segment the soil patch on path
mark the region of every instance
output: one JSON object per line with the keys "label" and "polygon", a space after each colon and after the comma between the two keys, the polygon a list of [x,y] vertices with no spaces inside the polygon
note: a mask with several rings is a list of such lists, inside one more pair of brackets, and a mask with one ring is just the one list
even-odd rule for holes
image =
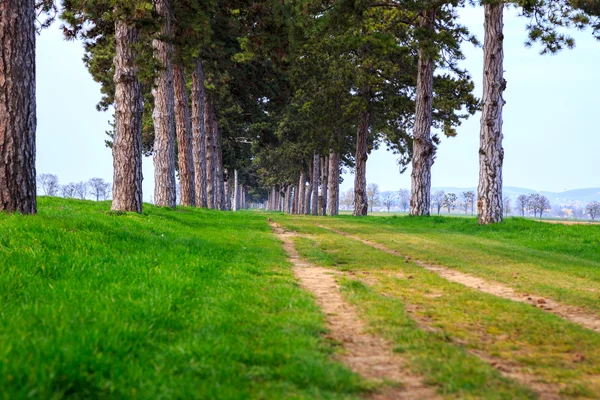
{"label": "soil patch on path", "polygon": [[538,308],[556,315],[594,331],[600,333],[600,316],[582,309],[578,307],[565,305],[544,297],[528,294],[517,293],[513,288],[497,282],[491,282],[467,273],[460,272],[441,266],[428,264],[417,260],[413,260],[409,257],[387,247],[379,243],[364,239],[358,236],[321,225],[317,226],[334,232],[341,235],[358,241],[382,251],[405,259],[405,262],[413,262],[423,268],[433,272],[450,281],[462,284],[468,287],[499,297],[519,302],[527,303]]}
{"label": "soil patch on path", "polygon": [[344,275],[337,271],[316,266],[307,262],[301,258],[294,245],[293,240],[295,233],[286,231],[277,224],[270,222],[277,237],[281,240],[290,260],[293,264],[293,270],[302,287],[315,295],[317,302],[322,309],[325,315],[330,338],[341,344],[343,351],[336,358],[345,364],[352,370],[365,378],[379,382],[390,382],[399,385],[385,387],[380,391],[371,395],[371,399],[383,400],[400,399],[440,399],[434,388],[425,385],[422,377],[408,372],[406,368],[406,361],[401,357],[393,352],[393,346],[382,338],[366,333],[365,326],[359,317],[355,308],[343,299],[335,277]]}

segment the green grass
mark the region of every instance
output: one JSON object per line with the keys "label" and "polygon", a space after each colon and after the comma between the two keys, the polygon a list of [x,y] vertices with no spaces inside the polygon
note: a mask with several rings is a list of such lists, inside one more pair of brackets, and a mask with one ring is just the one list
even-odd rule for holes
{"label": "green grass", "polygon": [[[508,365],[516,365],[547,383],[562,385],[561,395],[566,398],[599,398],[600,391],[600,335],[531,306],[502,299],[450,282],[414,264],[351,239],[315,226],[314,222],[353,232],[365,237],[400,249],[415,236],[414,250],[427,239],[433,243],[426,250],[443,260],[447,257],[465,257],[461,252],[477,247],[481,241],[497,246],[495,256],[507,262],[522,256],[523,251],[536,252],[544,256],[539,262],[574,257],[567,249],[551,250],[557,232],[571,239],[579,237],[581,243],[573,242],[571,246],[587,246],[583,241],[591,240],[597,233],[584,226],[558,226],[518,220],[494,227],[479,227],[468,220],[437,218],[432,219],[394,218],[351,219],[342,217],[333,219],[277,216],[276,220],[287,227],[309,235],[297,241],[299,252],[314,263],[346,271],[350,279],[344,283],[345,294],[358,308],[373,330],[397,343],[397,349],[409,359],[414,370],[425,375],[428,381],[437,385],[446,397],[465,398],[526,398],[527,392],[515,382],[508,383],[486,364],[471,353],[484,353]],[[576,264],[559,273],[579,280],[587,267]],[[460,247],[441,246],[447,235],[457,235],[452,243]],[[589,248],[582,252],[590,257],[596,249]],[[523,268],[522,275],[529,276],[529,271]],[[367,286],[353,278],[368,282]],[[534,267],[535,257],[530,255]]]}
{"label": "green grass", "polygon": [[0,399],[44,398],[234,399],[255,398],[354,398],[364,390],[364,383],[341,365],[330,361],[333,345],[321,339],[324,331],[322,316],[312,297],[299,288],[292,275],[279,242],[273,237],[264,217],[256,213],[224,213],[193,209],[163,209],[146,205],[143,215],[132,214],[116,215],[109,213],[109,203],[40,198],[38,216],[0,215]]}
{"label": "green grass", "polygon": [[600,225],[564,225],[550,224],[517,218],[510,218],[500,225],[480,226],[474,218],[458,218],[436,217],[423,218],[407,217],[370,217],[358,219],[343,216],[325,220],[329,226],[381,243],[406,255],[425,262],[438,264],[507,284],[524,293],[533,293],[550,297],[561,302],[581,307],[593,312],[600,312]]}

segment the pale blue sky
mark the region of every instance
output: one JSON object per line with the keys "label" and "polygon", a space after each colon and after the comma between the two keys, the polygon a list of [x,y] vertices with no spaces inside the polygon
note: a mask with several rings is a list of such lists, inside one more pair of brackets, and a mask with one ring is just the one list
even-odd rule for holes
{"label": "pale blue sky", "polygon": [[[516,17],[514,11],[509,11],[505,18],[505,76],[508,82],[504,112],[505,158],[504,185],[551,191],[580,188],[600,187],[600,131],[598,124],[600,113],[600,72],[600,43],[593,39],[590,32],[571,32],[577,41],[577,48],[552,56],[540,56],[537,48],[527,49],[522,45],[525,39],[525,21]],[[38,173],[56,173],[62,183],[84,180],[97,176],[112,182],[112,158],[110,150],[104,146],[110,113],[97,113],[95,106],[100,97],[99,86],[91,78],[81,60],[83,52],[80,43],[64,41],[57,23],[38,38],[38,82],[37,87],[38,109],[37,160]],[[434,186],[472,187],[477,185],[478,171],[479,115],[475,115],[458,128],[458,137],[443,140],[432,172]],[[410,188],[410,170],[399,176],[394,154],[380,150],[371,155],[367,168],[367,181],[379,183],[381,190],[396,190],[402,187]],[[476,94],[480,96],[482,76],[482,49],[465,46],[466,59],[462,64],[471,72],[476,84]],[[483,10],[470,8],[463,12],[463,22],[482,40]],[[152,159],[144,158],[144,201],[150,201],[153,191]],[[345,176],[344,189],[352,186],[353,176]]]}

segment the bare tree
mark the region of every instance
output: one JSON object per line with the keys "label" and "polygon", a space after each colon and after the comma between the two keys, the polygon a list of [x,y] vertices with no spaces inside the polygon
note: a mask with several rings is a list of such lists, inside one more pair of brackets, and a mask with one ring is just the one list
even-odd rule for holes
{"label": "bare tree", "polygon": [[60,188],[58,178],[55,174],[40,174],[37,179],[39,186],[43,188],[44,195],[49,196],[57,196],[58,192]]}
{"label": "bare tree", "polygon": [[351,208],[354,204],[354,193],[355,193],[353,188],[351,188],[346,191],[342,193],[341,200],[342,203],[347,210],[351,209]]}
{"label": "bare tree", "polygon": [[432,204],[436,207],[438,216],[440,213],[441,209],[444,205],[445,193],[444,191],[436,191],[432,196]]}
{"label": "bare tree", "polygon": [[467,192],[462,192],[460,196],[461,196],[462,204],[464,208],[465,213],[466,215],[469,209],[471,210],[471,215],[474,215],[474,209],[475,199],[476,197],[475,192],[471,191],[465,191]]}
{"label": "bare tree", "polygon": [[67,183],[69,184],[61,185],[60,190],[63,198],[72,198],[74,197],[75,189],[75,184],[73,183]]}
{"label": "bare tree", "polygon": [[504,216],[507,217],[510,213],[511,207],[511,201],[510,197],[506,196],[504,196],[504,209],[503,207],[504,212]]}
{"label": "bare tree", "polygon": [[89,180],[88,184],[90,189],[91,195],[95,197],[97,202],[101,199],[106,199],[108,196],[108,192],[110,184],[106,182],[101,178],[96,177]]}
{"label": "bare tree", "polygon": [[399,204],[402,210],[405,212],[407,211],[410,205],[411,194],[410,190],[406,189],[400,189],[398,193]]}
{"label": "bare tree", "polygon": [[389,212],[391,207],[394,206],[395,202],[395,196],[393,192],[384,192],[381,197],[382,197],[382,202],[383,206],[385,206],[387,210],[387,212]]}
{"label": "bare tree", "polygon": [[455,210],[457,198],[456,194],[452,193],[447,193],[449,194],[445,194],[443,204],[445,205],[443,206],[447,208],[448,211],[448,215],[454,208]]}
{"label": "bare tree", "polygon": [[367,186],[367,194],[368,202],[370,206],[370,211],[372,212],[374,206],[379,205],[380,199],[379,200],[380,194],[379,187],[377,183],[372,183]]}
{"label": "bare tree", "polygon": [[537,194],[532,194],[527,197],[527,205],[529,209],[534,213],[534,217],[539,216],[541,219],[545,210],[546,210],[552,207],[548,199],[544,196]]}
{"label": "bare tree", "polygon": [[595,201],[588,204],[587,204],[586,208],[586,212],[592,220],[596,220],[595,219],[599,214],[600,216],[600,202],[596,201]]}
{"label": "bare tree", "polygon": [[83,200],[85,199],[87,195],[87,191],[88,187],[86,182],[80,181],[82,182],[75,183],[74,186],[74,193],[79,199]]}
{"label": "bare tree", "polygon": [[528,197],[525,195],[519,195],[517,198],[516,202],[515,211],[517,211],[523,218],[525,215],[525,213],[528,207]]}

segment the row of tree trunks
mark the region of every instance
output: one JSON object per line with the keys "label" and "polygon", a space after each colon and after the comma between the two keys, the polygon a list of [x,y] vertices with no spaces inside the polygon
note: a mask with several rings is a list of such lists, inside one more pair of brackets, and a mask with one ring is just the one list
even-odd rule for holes
{"label": "row of tree trunks", "polygon": [[187,92],[184,66],[181,64],[175,64],[173,69],[174,77],[175,109],[176,132],[178,152],[178,160],[181,191],[180,204],[184,206],[196,206],[195,173],[192,140],[192,130],[191,117]]}
{"label": "row of tree trunks", "polygon": [[[416,106],[414,130],[412,172],[411,177],[412,189],[410,205],[410,215],[429,215],[431,198],[431,169],[434,162],[435,150],[431,135],[433,94],[434,59],[428,46],[421,45],[419,51],[418,70],[416,96]],[[434,31],[435,9],[423,12],[420,18],[420,26],[427,30]]]}
{"label": "row of tree trunks", "polygon": [[197,59],[195,67],[192,76],[192,146],[195,180],[196,205],[200,207],[207,207],[207,195],[206,186],[207,182],[206,173],[206,145],[205,122],[205,100],[204,77],[203,67],[201,59]]}
{"label": "row of tree trunks", "polygon": [[327,215],[328,186],[329,184],[329,156],[324,156],[321,160],[321,194],[319,197],[319,215]]}
{"label": "row of tree trunks", "polygon": [[[113,164],[114,168],[113,185],[113,199],[111,209],[114,211],[142,213],[142,121],[143,108],[142,89],[138,78],[135,60],[137,55],[135,50],[140,40],[140,30],[134,24],[122,19],[115,19],[115,35],[116,45],[114,61],[115,105],[115,134],[113,146]],[[115,5],[115,15],[120,11]]]}
{"label": "row of tree trunks", "polygon": [[176,207],[175,154],[174,142],[175,138],[174,107],[174,90],[172,60],[172,46],[169,42],[171,37],[170,18],[170,0],[156,0],[156,10],[161,18],[162,24],[160,32],[152,42],[154,56],[160,67],[152,93],[154,100],[154,108],[152,116],[155,130],[154,152],[153,157],[155,182],[154,201],[157,206]]}
{"label": "row of tree trunks", "polygon": [[206,185],[207,207],[211,209],[215,209],[214,177],[215,173],[214,162],[214,152],[213,139],[214,125],[212,99],[210,93],[205,93],[204,113],[205,139],[205,154],[206,176]]}
{"label": "row of tree trunks", "polygon": [[37,212],[36,196],[36,171],[35,167],[36,151],[36,117],[35,32],[35,2],[31,0],[7,0],[0,2],[0,161],[0,211],[34,214]]}

